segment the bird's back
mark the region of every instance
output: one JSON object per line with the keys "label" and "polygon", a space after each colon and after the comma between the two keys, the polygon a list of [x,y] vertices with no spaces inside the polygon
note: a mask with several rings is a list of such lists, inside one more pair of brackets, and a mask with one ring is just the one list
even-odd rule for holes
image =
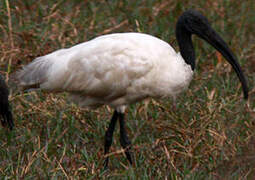
{"label": "bird's back", "polygon": [[[69,91],[73,96],[75,101],[82,102],[86,105],[96,101],[100,104],[104,104],[107,102],[121,101],[116,104],[126,101],[134,101],[138,98],[153,95],[148,93],[158,93],[153,91],[154,86],[158,86],[149,81],[161,81],[159,72],[162,67],[164,69],[169,66],[169,57],[175,57],[176,54],[172,47],[165,42],[155,37],[146,34],[138,33],[118,33],[116,34],[104,35],[87,42],[79,44],[67,49],[62,49],[36,59],[16,74],[16,79],[18,79],[19,85],[25,88],[39,88],[50,91]],[[137,93],[137,97],[130,97],[132,93]]]}

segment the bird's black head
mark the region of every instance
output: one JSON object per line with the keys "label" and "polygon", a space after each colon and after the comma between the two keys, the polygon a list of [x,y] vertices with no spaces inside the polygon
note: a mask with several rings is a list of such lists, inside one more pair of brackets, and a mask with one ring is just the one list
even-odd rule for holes
{"label": "bird's black head", "polygon": [[208,31],[209,31],[210,27],[209,21],[208,21],[206,17],[201,14],[200,12],[190,9],[190,10],[185,11],[179,18],[177,23],[177,27],[175,28],[184,28],[187,32],[187,33],[200,35],[201,36]]}
{"label": "bird's black head", "polygon": [[192,69],[195,70],[195,52],[192,44],[191,35],[194,34],[208,42],[210,44],[222,54],[225,58],[232,66],[236,73],[241,83],[243,88],[244,98],[248,100],[248,88],[247,83],[239,64],[235,56],[224,41],[216,32],[210,25],[210,24],[206,17],[199,12],[194,10],[187,10],[180,16],[177,22],[176,29],[176,35],[177,39],[180,49],[181,54],[186,63],[191,65]]}
{"label": "bird's black head", "polygon": [[9,104],[8,97],[9,93],[8,88],[4,80],[0,74],[0,119],[3,126],[4,126],[8,125],[11,131],[12,130],[14,126],[13,119]]}

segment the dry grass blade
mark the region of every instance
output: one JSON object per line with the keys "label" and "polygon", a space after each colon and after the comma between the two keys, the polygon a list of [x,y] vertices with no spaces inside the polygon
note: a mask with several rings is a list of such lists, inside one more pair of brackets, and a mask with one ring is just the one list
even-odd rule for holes
{"label": "dry grass blade", "polygon": [[[15,121],[15,128],[13,132],[0,131],[0,177],[7,179],[70,179],[149,179],[214,179],[254,179],[255,169],[255,131],[255,44],[254,18],[255,6],[254,0],[236,1],[211,0],[207,1],[162,1],[158,0],[124,1],[90,1],[86,0],[68,1],[31,1],[5,0],[0,3],[0,73],[5,75],[10,88],[10,98]],[[111,156],[111,169],[106,172],[102,171],[104,152],[103,146],[105,129],[107,128],[112,111],[108,106],[95,110],[83,109],[68,103],[67,94],[50,95],[40,91],[21,94],[11,82],[8,75],[30,62],[35,58],[61,48],[69,47],[102,34],[117,32],[137,31],[151,34],[168,42],[178,51],[175,33],[175,23],[180,14],[185,10],[192,8],[202,11],[231,48],[240,63],[249,83],[249,100],[246,104],[242,99],[240,83],[231,68],[222,56],[205,43],[195,38],[193,40],[197,58],[196,64],[197,68],[189,88],[175,100],[163,98],[159,101],[151,100],[147,102],[130,106],[126,116],[126,122],[128,133],[133,145],[136,167],[129,167],[125,157],[123,149],[119,149],[119,130],[114,133],[115,141],[113,151],[106,156]]]}

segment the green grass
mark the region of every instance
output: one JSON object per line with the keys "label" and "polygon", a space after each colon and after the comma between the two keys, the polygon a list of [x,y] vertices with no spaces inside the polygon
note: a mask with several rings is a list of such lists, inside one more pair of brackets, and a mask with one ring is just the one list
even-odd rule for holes
{"label": "green grass", "polygon": [[118,130],[114,135],[114,140],[111,150],[110,162],[108,171],[103,171],[103,147],[104,135],[113,111],[106,107],[91,111],[69,103],[66,94],[49,94],[42,92],[31,92],[24,94],[18,91],[13,83],[9,82],[11,90],[10,98],[15,120],[15,129],[11,132],[2,128],[0,132],[0,178],[6,179],[166,179],[253,179],[255,174],[255,113],[254,109],[255,55],[255,33],[254,29],[255,19],[255,4],[253,0],[249,0],[241,2],[232,0],[186,1],[168,1],[152,0],[130,1],[101,0],[89,1],[64,1],[22,0],[1,0],[0,5],[0,72],[8,78],[10,74],[33,60],[34,58],[64,47],[68,47],[106,33],[137,31],[148,33],[158,37],[168,42],[178,51],[175,35],[175,23],[180,14],[185,10],[191,8],[199,10],[208,17],[213,26],[225,40],[236,54],[248,80],[250,89],[249,107],[242,98],[242,91],[236,75],[226,61],[219,56],[213,48],[198,38],[194,38],[197,58],[197,67],[195,75],[189,89],[180,95],[177,100],[176,111],[172,107],[172,99],[166,99],[150,101],[147,107],[143,102],[131,105],[126,113],[128,133],[133,145],[135,160],[135,166],[131,168],[121,150]]}

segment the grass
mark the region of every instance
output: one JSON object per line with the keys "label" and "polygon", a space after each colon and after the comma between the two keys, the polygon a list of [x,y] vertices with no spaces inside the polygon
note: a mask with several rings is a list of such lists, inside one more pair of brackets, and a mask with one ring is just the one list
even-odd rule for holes
{"label": "grass", "polygon": [[135,157],[135,167],[129,167],[128,163],[120,148],[118,131],[115,132],[113,145],[111,151],[109,171],[103,171],[103,146],[104,134],[113,111],[106,106],[92,111],[80,108],[68,102],[66,94],[49,94],[42,92],[31,92],[23,94],[18,91],[13,83],[9,82],[11,90],[10,98],[15,120],[15,130],[11,132],[4,129],[0,129],[0,176],[4,179],[253,179],[255,174],[255,114],[254,110],[255,54],[255,33],[254,29],[255,19],[254,13],[255,5],[253,0],[248,0],[241,3],[233,0],[185,1],[162,1],[158,0],[124,1],[98,1],[55,1],[31,0],[2,0],[0,4],[0,72],[8,79],[10,74],[30,62],[36,57],[46,54],[60,48],[68,47],[106,33],[137,31],[148,33],[158,37],[168,42],[178,51],[177,43],[174,32],[177,18],[186,9],[192,8],[202,11],[236,54],[248,80],[250,89],[249,107],[242,98],[240,83],[230,65],[210,46],[197,38],[193,38],[197,56],[197,67],[195,75],[189,89],[180,95],[174,111],[171,99],[150,100],[148,106],[143,102],[132,105],[126,113],[128,134],[132,141]]}

